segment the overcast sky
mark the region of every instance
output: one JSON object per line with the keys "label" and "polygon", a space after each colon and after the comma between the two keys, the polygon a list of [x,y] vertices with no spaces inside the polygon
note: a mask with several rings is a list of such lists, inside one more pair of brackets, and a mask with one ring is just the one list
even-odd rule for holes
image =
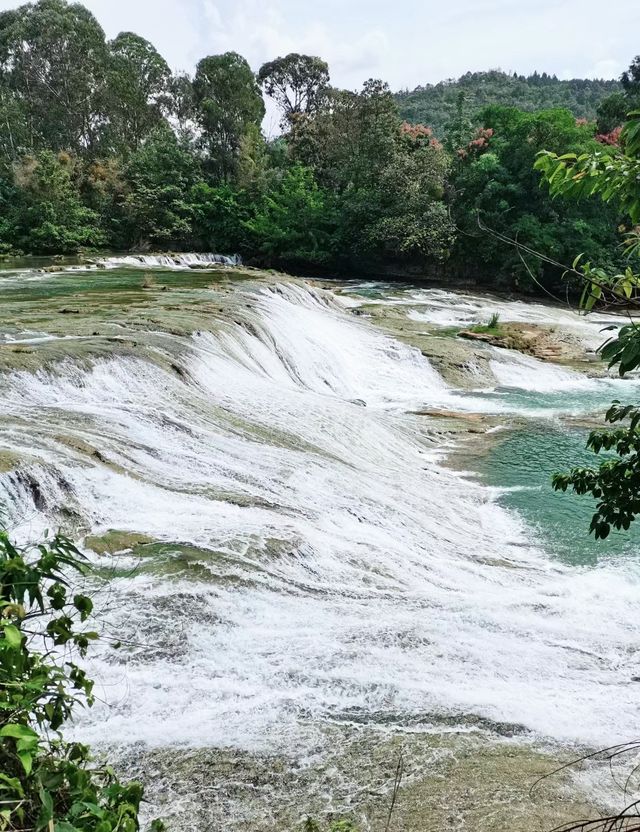
{"label": "overcast sky", "polygon": [[[633,0],[537,0],[333,0],[113,0],[86,0],[85,5],[93,11],[111,38],[122,30],[135,31],[152,41],[174,69],[190,70],[202,56],[232,50],[244,54],[254,69],[271,58],[294,51],[320,55],[329,62],[333,84],[354,89],[369,77],[381,77],[397,89],[458,76],[466,71],[496,68],[527,73],[536,69],[566,77],[617,77],[640,50],[640,2]],[[21,3],[0,0],[0,9],[14,8]]]}

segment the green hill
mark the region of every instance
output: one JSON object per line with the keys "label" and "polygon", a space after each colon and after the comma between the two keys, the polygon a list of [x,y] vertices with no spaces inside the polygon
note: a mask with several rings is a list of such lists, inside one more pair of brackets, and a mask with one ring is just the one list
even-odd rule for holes
{"label": "green hill", "polygon": [[578,118],[595,119],[597,106],[603,98],[622,89],[618,81],[595,79],[582,79],[560,80],[545,73],[526,76],[505,73],[497,69],[486,72],[467,73],[458,79],[444,81],[434,85],[421,86],[411,91],[406,90],[395,94],[402,117],[413,123],[423,123],[431,126],[436,134],[442,136],[446,125],[456,111],[459,99],[462,94],[464,113],[472,118],[484,105],[497,104],[517,107],[529,111],[560,107],[567,108]]}

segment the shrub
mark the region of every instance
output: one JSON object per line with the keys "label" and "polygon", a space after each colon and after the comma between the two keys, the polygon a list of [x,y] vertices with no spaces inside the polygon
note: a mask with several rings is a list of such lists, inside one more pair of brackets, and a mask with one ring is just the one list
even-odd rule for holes
{"label": "shrub", "polygon": [[[68,538],[58,535],[35,546],[18,548],[4,531],[0,534],[0,832],[138,832],[138,814],[144,791],[139,783],[122,784],[109,766],[94,764],[88,746],[63,740],[61,729],[77,705],[93,703],[93,682],[73,659],[76,654],[84,658],[90,643],[99,637],[85,625],[94,608],[89,596],[74,592],[70,579],[83,576],[88,563]],[[151,829],[160,832],[164,826],[155,820]]]}

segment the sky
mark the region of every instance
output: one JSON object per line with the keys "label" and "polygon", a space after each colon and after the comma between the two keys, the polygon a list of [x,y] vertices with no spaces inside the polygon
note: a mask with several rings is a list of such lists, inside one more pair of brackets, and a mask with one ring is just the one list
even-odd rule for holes
{"label": "sky", "polygon": [[[369,77],[383,78],[396,90],[459,76],[465,72],[497,68],[526,74],[536,69],[562,77],[617,77],[640,50],[640,1],[632,0],[536,0],[326,0],[106,0],[85,0],[84,4],[95,14],[110,38],[124,30],[137,32],[151,41],[174,69],[191,71],[201,57],[230,50],[243,54],[255,70],[265,61],[292,51],[319,55],[329,62],[333,85],[357,89]],[[0,9],[14,8],[21,3],[0,0]]]}

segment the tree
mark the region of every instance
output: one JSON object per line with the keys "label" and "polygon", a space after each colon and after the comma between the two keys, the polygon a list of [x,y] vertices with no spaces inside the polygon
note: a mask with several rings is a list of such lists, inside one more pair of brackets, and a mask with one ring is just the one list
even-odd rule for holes
{"label": "tree", "polygon": [[623,72],[620,80],[626,94],[630,98],[636,98],[640,97],[640,55],[635,57],[627,70]]}
{"label": "tree", "polygon": [[168,89],[170,104],[170,123],[180,139],[186,143],[193,143],[193,136],[197,121],[196,110],[192,80],[187,73],[179,73],[171,76],[169,80]]}
{"label": "tree", "polygon": [[318,57],[291,53],[284,57],[280,57],[263,65],[258,72],[258,82],[269,97],[273,98],[282,110],[282,125],[285,130],[298,115],[311,115],[317,112],[323,104],[329,85],[330,77],[327,63]]}
{"label": "tree", "polygon": [[0,168],[9,169],[11,162],[27,151],[31,147],[30,134],[27,111],[24,103],[16,93],[7,83],[6,79],[0,78]]}
{"label": "tree", "polygon": [[55,154],[50,151],[43,151],[35,156],[25,158],[14,168],[14,190],[7,217],[8,227],[6,232],[16,248],[38,254],[73,253],[84,247],[92,248],[104,245],[105,237],[99,226],[97,214],[82,203],[77,183],[78,160],[66,153]]}
{"label": "tree", "polygon": [[330,263],[332,256],[332,243],[335,238],[337,217],[335,213],[331,194],[317,185],[311,170],[298,164],[281,173],[276,172],[270,185],[254,208],[252,216],[243,223],[254,250],[262,255],[269,264],[309,265],[318,266]]}
{"label": "tree", "polygon": [[252,129],[259,128],[265,113],[264,103],[254,75],[245,59],[233,51],[221,55],[209,56],[199,62],[193,84],[195,102],[203,140],[216,173],[222,180],[227,181],[236,173],[243,140]]}
{"label": "tree", "polygon": [[340,216],[336,246],[344,265],[377,268],[388,262],[437,260],[446,258],[452,241],[452,230],[443,201],[445,178],[448,166],[446,153],[427,127],[400,123],[396,105],[387,84],[370,78],[359,92],[331,90],[324,107],[312,117],[302,116],[295,121],[287,138],[291,155],[299,162],[313,169],[320,185],[334,193]]}
{"label": "tree", "polygon": [[620,79],[622,90],[611,95],[604,99],[600,104],[597,111],[597,118],[598,132],[604,135],[610,134],[624,123],[627,119],[628,114],[640,107],[640,56],[636,56],[627,70],[623,72]]}
{"label": "tree", "polygon": [[[189,201],[192,207],[193,217],[193,238],[201,250],[223,253],[234,253],[244,251],[248,234],[245,225],[250,216],[250,209],[245,193],[225,184],[214,186],[202,181],[195,184],[189,195]],[[255,200],[251,203],[255,207]]]}
{"label": "tree", "polygon": [[103,106],[108,54],[103,31],[91,13],[79,4],[68,4],[63,0],[39,0],[34,4],[27,4],[0,14],[0,86],[11,91],[20,105],[26,125],[25,146],[15,148],[20,151],[45,149],[58,150],[90,150],[97,146],[106,119]]}
{"label": "tree", "polygon": [[115,209],[116,231],[123,247],[146,248],[153,245],[183,247],[191,238],[193,213],[189,198],[189,192],[198,179],[197,165],[192,155],[168,128],[160,128],[150,135],[139,149],[132,155],[123,172],[127,187]]}
{"label": "tree", "polygon": [[[640,408],[615,402],[606,415],[606,422],[619,427],[591,432],[587,446],[598,455],[602,450],[615,453],[597,468],[575,468],[568,473],[555,475],[553,482],[555,489],[565,491],[571,487],[577,494],[589,494],[598,501],[590,528],[597,538],[607,538],[612,527],[626,530],[640,513]],[[552,193],[578,199],[587,195],[599,197],[607,202],[614,201],[635,226],[640,218],[640,112],[636,112],[626,124],[621,135],[621,147],[577,155],[546,152],[541,155],[537,163]],[[630,264],[619,274],[609,274],[601,267],[576,258],[572,268],[587,283],[581,304],[588,312],[597,302],[605,300],[625,306],[636,306],[640,278],[631,265],[640,248],[640,238],[635,227],[627,235]],[[640,329],[633,318],[630,323],[616,330],[601,349],[602,357],[623,376],[640,366]]]}
{"label": "tree", "polygon": [[170,84],[171,74],[168,64],[149,41],[133,33],[123,32],[108,44],[109,58],[105,109],[109,120],[106,140],[108,149],[117,153],[124,153],[138,149],[145,137],[163,122],[171,108]]}
{"label": "tree", "polygon": [[[535,258],[520,259],[521,250],[515,247],[505,248],[504,237],[546,254],[549,259],[562,263],[571,262],[577,248],[591,257],[600,256],[609,267],[621,261],[615,229],[616,213],[614,209],[604,210],[595,200],[578,207],[568,199],[552,199],[540,185],[540,174],[534,169],[537,153],[546,148],[558,151],[569,149],[579,153],[606,149],[595,141],[593,126],[579,122],[567,110],[549,110],[529,114],[515,108],[492,106],[482,112],[481,125],[465,145],[457,149],[449,183],[449,198],[453,219],[460,230],[451,259],[459,270],[476,274],[490,270],[497,280],[509,285],[531,285],[533,280],[556,286],[561,282],[563,269]],[[491,229],[493,234],[481,232],[479,225]]]}
{"label": "tree", "polygon": [[296,161],[314,168],[321,183],[339,192],[367,186],[374,186],[380,170],[393,158],[400,121],[395,103],[387,85],[380,80],[368,79],[360,92],[331,90],[325,100],[326,105],[312,116],[300,117],[295,122],[288,139],[291,154]]}
{"label": "tree", "polygon": [[602,100],[597,109],[597,129],[600,134],[608,134],[624,123],[630,108],[629,103],[625,94],[621,92],[616,92]]}

